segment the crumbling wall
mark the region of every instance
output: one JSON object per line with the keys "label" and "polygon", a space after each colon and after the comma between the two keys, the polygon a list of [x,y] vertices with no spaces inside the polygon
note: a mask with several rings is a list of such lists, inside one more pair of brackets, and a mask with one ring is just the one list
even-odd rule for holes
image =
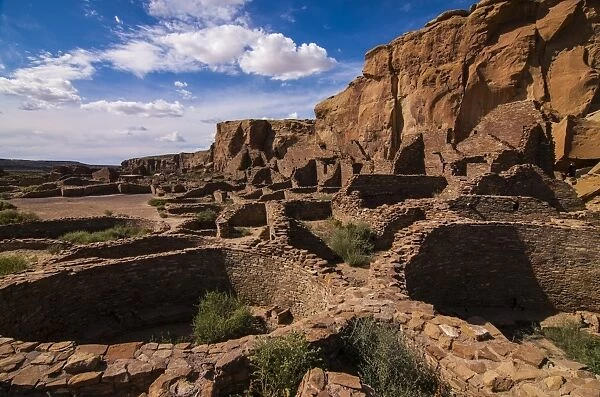
{"label": "crumbling wall", "polygon": [[426,301],[440,307],[500,307],[546,311],[558,310],[565,311],[588,310],[594,312],[600,312],[600,290],[596,287],[600,274],[600,247],[597,243],[600,232],[594,228],[558,227],[550,224],[493,223],[463,223],[441,224],[426,234],[419,248],[405,265],[406,287],[411,298]]}

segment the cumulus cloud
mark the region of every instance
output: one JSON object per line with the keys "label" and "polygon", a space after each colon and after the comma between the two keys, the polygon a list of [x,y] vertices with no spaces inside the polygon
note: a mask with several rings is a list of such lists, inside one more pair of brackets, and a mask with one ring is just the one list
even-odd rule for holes
{"label": "cumulus cloud", "polygon": [[294,113],[290,113],[287,117],[289,119],[298,119],[298,113],[296,112],[292,112]]}
{"label": "cumulus cloud", "polygon": [[184,106],[177,101],[172,103],[160,99],[155,101],[147,103],[137,102],[115,101],[110,102],[105,100],[98,101],[81,105],[81,109],[96,111],[102,111],[120,115],[134,115],[148,117],[156,117],[160,118],[167,117],[180,117],[184,115]]}
{"label": "cumulus cloud", "polygon": [[189,85],[185,82],[177,81],[175,81],[174,84],[175,87],[180,88],[185,88]]}
{"label": "cumulus cloud", "polygon": [[235,19],[240,12],[242,7],[250,0],[150,0],[147,7],[149,14],[158,18],[171,18],[183,20],[195,20],[207,23],[218,23],[229,22]]}
{"label": "cumulus cloud", "polygon": [[152,72],[163,71],[175,72],[196,71],[204,69],[229,72],[241,69],[245,73],[266,76],[279,80],[287,80],[296,79],[329,70],[336,65],[335,59],[328,57],[326,50],[314,43],[297,45],[293,40],[279,33],[268,33],[261,29],[251,29],[247,27],[233,24],[220,25],[186,31],[167,31],[164,27],[145,30],[141,35],[106,51],[101,57],[111,63],[118,69],[129,71],[140,77]]}
{"label": "cumulus cloud", "polygon": [[293,40],[279,33],[265,35],[259,38],[250,51],[246,52],[240,59],[239,63],[242,70],[247,73],[269,76],[277,80],[285,80],[296,79],[331,69],[335,66],[336,62],[333,58],[328,57],[326,50],[313,43],[296,46]]}
{"label": "cumulus cloud", "polygon": [[177,131],[175,131],[171,133],[163,136],[159,138],[159,141],[164,142],[169,142],[173,143],[178,142],[185,142],[185,138]]}
{"label": "cumulus cloud", "polygon": [[26,102],[21,107],[26,110],[34,110],[55,107],[70,103],[78,103],[82,100],[77,90],[73,85],[71,81],[90,79],[95,71],[93,62],[97,60],[93,53],[83,50],[77,50],[72,52],[56,56],[46,53],[31,60],[32,67],[17,69],[7,77],[0,77],[0,94],[11,95],[25,98]]}

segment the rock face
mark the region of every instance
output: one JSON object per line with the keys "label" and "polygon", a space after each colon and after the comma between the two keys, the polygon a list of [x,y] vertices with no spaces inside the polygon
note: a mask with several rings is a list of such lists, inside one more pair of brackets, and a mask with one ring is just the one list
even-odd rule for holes
{"label": "rock face", "polygon": [[210,162],[211,156],[211,151],[199,151],[192,153],[185,153],[164,155],[130,159],[122,162],[121,166],[125,173],[145,175],[149,175],[160,172],[167,173],[185,172],[191,170],[201,167]]}
{"label": "rock face", "polygon": [[[405,140],[414,135],[423,134],[426,157],[438,152],[443,158],[426,161],[427,173],[434,174],[442,172],[434,162],[451,163],[474,155],[453,146],[466,141],[496,142],[495,155],[512,149],[515,162],[532,162],[549,172],[548,153],[533,153],[522,146],[524,141],[533,140],[549,147],[550,141],[549,120],[558,121],[566,117],[581,118],[598,109],[598,65],[600,54],[596,33],[600,29],[599,18],[600,4],[578,0],[544,0],[492,1],[481,1],[469,11],[445,13],[422,30],[406,34],[367,53],[362,76],[354,80],[345,91],[317,105],[315,130],[319,141],[329,149],[353,156],[357,148],[362,161],[370,162],[376,170],[388,170],[390,166],[398,168],[398,163],[390,164]],[[490,124],[479,125],[485,117],[502,105],[526,100],[537,110],[538,116],[525,118],[515,117],[501,129],[487,128]],[[600,142],[600,131],[574,134],[580,138]],[[507,119],[512,109],[504,109]],[[485,158],[490,165],[496,160]],[[566,156],[579,156],[576,151]],[[479,156],[489,154],[478,151]]]}

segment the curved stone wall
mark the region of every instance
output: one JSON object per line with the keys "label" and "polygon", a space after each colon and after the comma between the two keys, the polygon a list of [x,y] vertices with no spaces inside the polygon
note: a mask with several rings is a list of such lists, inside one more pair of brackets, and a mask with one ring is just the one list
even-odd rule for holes
{"label": "curved stone wall", "polygon": [[503,223],[488,222],[476,223],[459,223],[441,224],[425,234],[418,250],[410,257],[405,266],[406,287],[411,298],[432,303],[439,307],[508,307],[523,309],[572,311],[581,310],[600,312],[600,290],[596,287],[600,276],[600,230],[592,227],[563,227],[545,224]]}
{"label": "curved stone wall", "polygon": [[0,226],[0,240],[5,239],[48,238],[55,239],[69,232],[78,231],[82,231],[95,232],[108,229],[120,225],[125,225],[149,229],[155,232],[163,232],[169,229],[167,224],[163,222],[156,222],[141,218],[117,217],[108,216],[106,217],[70,218],[47,220],[5,225]]}
{"label": "curved stone wall", "polygon": [[275,254],[267,255],[255,249],[208,247],[100,263],[60,266],[40,272],[28,272],[6,277],[0,283],[0,334],[27,340],[58,340],[97,341],[108,340],[127,331],[168,323],[191,321],[199,297],[209,290],[231,290],[253,305],[290,307],[296,317],[315,312],[324,308],[327,288],[323,282],[300,265]]}

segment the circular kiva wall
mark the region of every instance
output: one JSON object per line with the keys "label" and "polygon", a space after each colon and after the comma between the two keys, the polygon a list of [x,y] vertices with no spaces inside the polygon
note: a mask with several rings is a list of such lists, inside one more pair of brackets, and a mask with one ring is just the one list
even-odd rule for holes
{"label": "circular kiva wall", "polygon": [[166,231],[168,228],[165,223],[161,222],[152,221],[140,218],[116,217],[108,216],[106,217],[70,218],[36,221],[23,223],[4,225],[0,225],[0,240],[5,239],[46,238],[55,239],[69,232],[79,231],[96,232],[123,225],[145,229],[155,232]]}
{"label": "circular kiva wall", "polygon": [[31,341],[61,340],[90,341],[106,341],[128,331],[192,320],[199,297],[209,290],[222,290],[234,292],[252,305],[289,307],[296,318],[324,309],[326,287],[299,265],[249,249],[196,248],[177,252],[106,262],[102,264],[72,266],[34,273],[25,273],[6,277],[0,281],[0,335]]}
{"label": "circular kiva wall", "polygon": [[414,256],[406,264],[405,271],[406,287],[411,298],[428,302],[440,307],[466,308],[471,307],[506,307],[541,310],[559,310],[563,311],[586,310],[600,313],[600,290],[598,283],[600,276],[600,230],[593,228],[574,228],[533,224],[481,223],[458,223],[440,226],[428,232]]}

